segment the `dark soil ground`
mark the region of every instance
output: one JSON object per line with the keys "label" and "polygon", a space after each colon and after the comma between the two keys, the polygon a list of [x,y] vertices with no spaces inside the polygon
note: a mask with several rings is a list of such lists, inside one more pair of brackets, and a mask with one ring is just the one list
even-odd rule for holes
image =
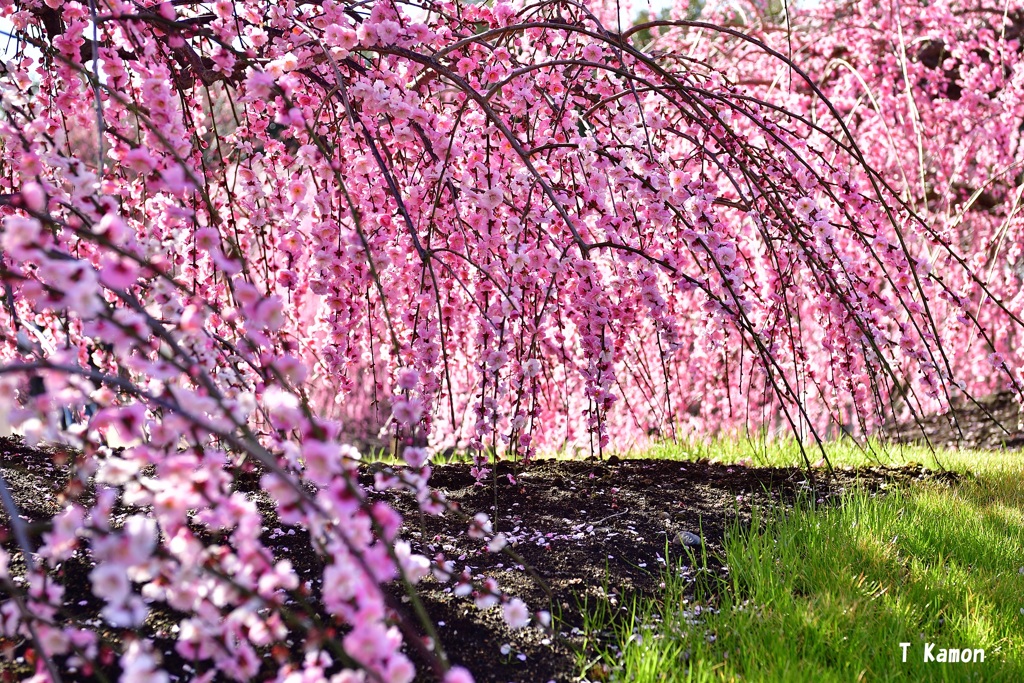
{"label": "dark soil ground", "polygon": [[[542,588],[502,556],[479,551],[479,543],[459,535],[462,526],[445,519],[426,518],[423,527],[410,523],[408,533],[428,556],[443,548],[450,557],[464,556],[475,573],[496,577],[501,587],[536,608],[549,608],[560,617],[553,637],[532,628],[512,634],[502,624],[497,610],[481,613],[439,585],[426,586],[423,595],[432,616],[445,623],[440,630],[444,644],[454,660],[468,664],[481,682],[571,681],[579,674],[575,653],[582,642],[582,607],[605,601],[618,608],[627,609],[634,596],[655,594],[668,562],[696,581],[702,560],[673,539],[685,532],[701,537],[708,556],[704,571],[722,575],[727,571],[719,559],[724,533],[732,523],[749,523],[752,509],[804,498],[828,504],[856,485],[877,491],[935,476],[918,468],[879,468],[816,473],[815,487],[800,469],[729,467],[710,463],[655,460],[569,461],[540,460],[509,482],[507,468],[498,467],[497,488],[498,529],[515,539],[514,549],[543,579],[555,597],[550,603]],[[495,485],[477,486],[465,465],[448,465],[437,470],[431,479],[465,510],[494,513]],[[416,519],[411,499],[392,499],[392,503],[412,521]],[[511,646],[510,657],[495,657],[495,651],[505,642]]]}
{"label": "dark soil ground", "polygon": [[962,400],[949,411],[943,414],[926,416],[917,421],[909,421],[901,425],[888,427],[887,431],[892,439],[905,443],[916,442],[928,443],[935,448],[995,449],[1024,447],[1024,417],[1013,394],[1009,392],[1002,392],[975,400]]}
{"label": "dark soil ground", "polygon": [[[935,476],[916,467],[817,471],[813,485],[801,469],[729,467],[705,462],[612,459],[606,460],[538,460],[526,469],[500,462],[486,484],[478,484],[463,463],[437,466],[431,481],[466,513],[487,512],[537,578],[517,568],[517,561],[501,553],[492,555],[465,534],[466,524],[450,515],[420,518],[411,494],[374,492],[406,516],[403,533],[417,551],[431,557],[441,552],[474,575],[494,577],[504,591],[524,599],[533,610],[549,609],[556,617],[549,633],[533,627],[511,633],[506,627],[497,608],[479,611],[469,599],[454,596],[449,585],[427,579],[421,586],[422,599],[452,660],[470,667],[480,682],[516,682],[572,681],[579,675],[578,654],[583,643],[583,607],[601,602],[624,609],[634,596],[655,594],[668,562],[695,581],[701,571],[722,575],[727,571],[718,557],[725,531],[733,522],[748,523],[753,508],[810,498],[825,505],[858,484],[876,492]],[[0,439],[0,469],[24,518],[34,526],[58,512],[60,492],[66,491],[73,454],[27,448],[15,439]],[[258,479],[250,474],[240,480],[240,488],[256,498],[266,518],[265,539],[281,557],[290,557],[300,572],[313,572],[319,561],[302,529],[283,528],[275,521],[269,496],[252,485]],[[74,558],[59,570],[71,604],[79,603],[72,619],[95,619],[99,605],[88,593],[88,561]],[[165,653],[165,664],[172,670],[181,666],[179,680],[189,679],[193,669],[173,653],[172,627],[181,616],[155,605],[146,629]],[[673,539],[685,532],[701,537],[708,555],[705,569],[697,570],[693,552]],[[26,673],[27,664],[16,659],[0,667],[19,676]],[[372,465],[362,472],[362,484],[372,484]],[[5,534],[3,546],[16,554],[14,542]],[[115,650],[123,634],[108,632]],[[67,680],[93,680],[71,671]],[[117,672],[111,665],[106,672],[114,678]],[[23,643],[14,655],[25,653]]]}

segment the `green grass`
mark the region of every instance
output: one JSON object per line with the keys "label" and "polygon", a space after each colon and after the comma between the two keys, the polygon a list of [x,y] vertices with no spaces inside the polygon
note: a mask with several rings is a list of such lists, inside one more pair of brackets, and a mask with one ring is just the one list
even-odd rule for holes
{"label": "green grass", "polygon": [[[960,472],[985,473],[1024,472],[1024,454],[1014,452],[933,450],[921,445],[903,445],[871,440],[864,444],[845,439],[824,444],[824,454],[834,467],[856,467],[878,465],[898,466],[915,463],[931,469],[947,469]],[[732,464],[741,462],[756,466],[805,466],[799,442],[794,439],[767,439],[750,437],[741,439],[725,438],[703,441],[698,440],[660,443],[641,452],[629,453],[625,457],[644,457],[677,460],[694,460],[705,458],[711,461]],[[810,444],[804,447],[808,459],[815,465],[822,464],[823,451],[816,445]]]}
{"label": "green grass", "polygon": [[[613,645],[605,643],[598,657],[611,673],[611,681],[809,681],[1024,681],[1024,458],[1017,454],[943,454],[938,456],[947,468],[979,472],[952,487],[929,483],[882,497],[856,492],[837,507],[796,506],[795,510],[773,512],[763,524],[733,529],[726,539],[725,558],[730,569],[728,580],[702,585],[687,603],[685,581],[668,575],[664,592],[655,600],[637,603],[626,619],[602,608],[591,610],[587,632],[614,631]],[[925,642],[941,647],[985,648],[985,663],[955,664],[923,663]],[[834,465],[857,464],[861,454],[835,452]],[[770,464],[795,464],[794,452],[769,454]],[[692,619],[695,604],[717,608]],[[901,642],[911,642],[906,663],[902,662]],[[918,448],[912,459],[926,462],[927,451]]]}

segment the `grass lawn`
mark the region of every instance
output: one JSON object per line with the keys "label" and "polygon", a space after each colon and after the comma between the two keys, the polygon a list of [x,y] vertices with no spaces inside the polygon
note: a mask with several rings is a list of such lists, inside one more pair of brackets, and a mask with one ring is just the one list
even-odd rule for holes
{"label": "grass lawn", "polygon": [[[829,455],[834,466],[917,462],[967,473],[956,486],[931,483],[881,496],[853,492],[840,506],[814,509],[810,504],[787,510],[764,511],[764,524],[731,531],[724,544],[729,579],[697,587],[697,597],[686,600],[683,580],[667,575],[665,592],[656,600],[636,603],[629,618],[611,617],[611,610],[592,610],[588,632],[613,630],[615,642],[599,654],[605,666],[588,667],[591,678],[641,682],[650,681],[1024,681],[1024,455],[1004,453],[940,453],[936,456],[921,448],[866,453],[847,445],[830,446]],[[726,461],[753,457],[754,464],[789,465],[803,462],[798,448],[791,445],[758,446],[724,442],[710,447],[664,446],[649,454],[654,457],[696,458],[714,455]],[[924,662],[928,642],[936,659],[943,648],[985,649],[984,663]]]}

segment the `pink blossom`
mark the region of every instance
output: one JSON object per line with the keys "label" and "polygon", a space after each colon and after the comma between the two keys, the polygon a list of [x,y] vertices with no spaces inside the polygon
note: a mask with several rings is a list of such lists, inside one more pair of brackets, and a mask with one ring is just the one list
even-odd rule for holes
{"label": "pink blossom", "polygon": [[446,674],[443,683],[474,683],[474,679],[468,670],[460,666],[453,666]]}
{"label": "pink blossom", "polygon": [[492,524],[489,518],[486,514],[481,512],[476,514],[471,521],[468,533],[471,538],[478,539],[482,539],[488,536],[492,533]]}
{"label": "pink blossom", "polygon": [[395,543],[395,552],[403,573],[408,581],[413,584],[417,584],[425,577],[430,574],[430,561],[424,556],[412,553],[410,545],[405,541],[399,541]]}
{"label": "pink blossom", "polygon": [[478,591],[474,593],[474,603],[477,608],[481,610],[485,610],[495,606],[500,602],[498,595],[489,591]]}
{"label": "pink blossom", "polygon": [[418,469],[422,467],[430,458],[429,452],[426,448],[412,447],[406,447],[402,454],[403,458],[409,466]]}
{"label": "pink blossom", "polygon": [[4,252],[11,254],[15,258],[24,259],[31,256],[31,249],[39,245],[41,234],[41,223],[34,218],[27,218],[15,216],[8,216],[3,219],[2,227],[3,231],[0,237],[0,245]]}
{"label": "pink blossom", "polygon": [[500,552],[507,544],[507,540],[504,534],[498,533],[493,536],[489,541],[486,548],[491,552]]}
{"label": "pink blossom", "polygon": [[46,209],[47,197],[46,192],[40,184],[35,182],[27,182],[22,186],[20,194],[26,208],[30,211],[38,213],[42,212]]}
{"label": "pink blossom", "polygon": [[815,200],[809,197],[801,197],[796,201],[795,208],[798,215],[805,220],[809,219],[813,211],[815,211],[817,207]]}
{"label": "pink blossom", "polygon": [[416,388],[420,380],[419,372],[413,368],[404,368],[398,372],[398,387],[404,391],[409,391]]}
{"label": "pink blossom", "polygon": [[131,595],[124,601],[119,603],[111,602],[100,611],[105,621],[116,628],[138,628],[143,625],[149,612],[149,607],[143,599],[136,595]]}
{"label": "pink blossom", "polygon": [[385,20],[376,25],[376,34],[378,38],[378,44],[383,45],[390,45],[395,43],[401,34],[401,27],[397,22],[389,20]]}
{"label": "pink blossom", "polygon": [[111,242],[115,244],[119,244],[123,243],[131,231],[120,216],[114,213],[106,213],[100,220],[95,229],[96,233],[105,237]]}
{"label": "pink blossom", "polygon": [[392,413],[399,424],[406,425],[412,425],[418,422],[421,418],[423,414],[423,406],[422,401],[418,398],[402,399],[395,402],[392,407]]}
{"label": "pink blossom", "polygon": [[137,173],[144,174],[152,172],[157,167],[157,162],[145,147],[138,147],[128,150],[121,159],[122,164]]}
{"label": "pink blossom", "polygon": [[119,604],[126,600],[131,590],[131,585],[124,568],[112,563],[100,563],[91,571],[90,576],[92,584],[92,590],[95,595],[112,603]]}
{"label": "pink blossom", "polygon": [[188,192],[194,189],[192,182],[181,167],[177,165],[172,165],[160,173],[163,189],[177,197],[182,197]]}
{"label": "pink blossom", "polygon": [[330,25],[325,30],[324,37],[328,45],[338,47],[350,51],[356,47],[358,41],[355,31],[349,28],[337,25]]}
{"label": "pink blossom", "polygon": [[289,52],[281,57],[268,63],[266,67],[266,72],[277,80],[281,79],[283,75],[292,71],[298,68],[298,59],[294,53]]}
{"label": "pink blossom", "polygon": [[322,485],[328,484],[340,470],[341,462],[341,455],[340,448],[333,443],[310,440],[303,443],[302,455],[306,468],[306,476],[315,483]]}
{"label": "pink blossom", "polygon": [[528,626],[530,619],[529,611],[524,602],[517,598],[512,598],[502,606],[503,616],[506,622],[511,629],[516,630]]}
{"label": "pink blossom", "polygon": [[280,296],[273,295],[264,299],[257,304],[249,320],[254,326],[271,331],[275,331],[281,328],[285,322],[284,303]]}
{"label": "pink blossom", "polygon": [[[78,505],[68,507],[60,514],[53,518],[53,530],[44,535],[45,547],[39,551],[53,563],[67,559],[72,555],[79,545],[78,535],[81,530],[86,511]],[[0,578],[6,574],[6,565],[0,573]],[[6,562],[6,556],[0,556],[0,563]]]}
{"label": "pink blossom", "polygon": [[601,61],[603,55],[603,51],[598,45],[591,43],[584,47],[582,53],[583,58],[588,61],[595,62]]}
{"label": "pink blossom", "polygon": [[492,211],[503,203],[504,192],[499,188],[493,187],[484,191],[478,195],[478,204],[483,208],[489,211]]}
{"label": "pink blossom", "polygon": [[108,257],[104,262],[99,277],[101,282],[107,287],[117,290],[124,290],[134,285],[138,278],[139,272],[137,266],[129,260],[122,258]]}
{"label": "pink blossom", "polygon": [[297,203],[305,197],[306,191],[306,185],[302,182],[297,180],[289,183],[287,190],[287,195],[290,202]]}
{"label": "pink blossom", "polygon": [[120,659],[122,671],[119,683],[168,683],[170,679],[166,672],[159,670],[157,658],[153,654],[151,645],[148,641],[132,640]]}
{"label": "pink blossom", "polygon": [[276,78],[273,73],[251,69],[248,73],[246,79],[246,88],[249,95],[258,100],[262,100],[268,98],[273,90],[275,84]]}
{"label": "pink blossom", "polygon": [[292,429],[297,427],[303,422],[303,416],[299,400],[293,393],[275,386],[268,388],[263,397],[263,402],[270,413],[272,422],[280,429]]}

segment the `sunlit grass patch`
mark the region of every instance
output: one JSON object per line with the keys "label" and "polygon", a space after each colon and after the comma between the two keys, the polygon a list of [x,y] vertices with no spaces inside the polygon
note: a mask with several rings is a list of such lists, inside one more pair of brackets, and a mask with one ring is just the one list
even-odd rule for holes
{"label": "sunlit grass patch", "polygon": [[[648,681],[1024,681],[1024,503],[1020,460],[1004,454],[983,478],[965,480],[952,487],[928,484],[882,496],[856,492],[840,505],[815,509],[807,505],[770,515],[763,525],[733,529],[724,543],[729,579],[699,587],[696,602],[686,599],[684,582],[668,576],[664,593],[655,600],[637,604],[630,619],[601,624],[598,612],[591,627],[614,629],[616,644],[601,653],[615,681]],[[933,656],[945,648],[985,649],[985,662],[957,663],[924,662],[927,643],[934,643]],[[705,608],[696,623],[692,623],[695,603]],[[906,663],[900,643],[908,643]]]}
{"label": "sunlit grass patch", "polygon": [[823,449],[814,443],[805,443],[801,453],[801,445],[796,439],[754,437],[697,439],[660,443],[642,451],[630,453],[628,457],[645,457],[678,460],[696,460],[705,458],[713,462],[732,464],[742,463],[762,467],[801,467],[805,465],[804,453],[812,464],[821,465],[824,456],[834,467],[899,466],[916,463],[930,469],[946,469],[967,473],[996,473],[1021,472],[1024,455],[1010,451],[959,450],[931,449],[926,446],[883,442],[874,438],[862,443],[847,439],[823,443]]}

